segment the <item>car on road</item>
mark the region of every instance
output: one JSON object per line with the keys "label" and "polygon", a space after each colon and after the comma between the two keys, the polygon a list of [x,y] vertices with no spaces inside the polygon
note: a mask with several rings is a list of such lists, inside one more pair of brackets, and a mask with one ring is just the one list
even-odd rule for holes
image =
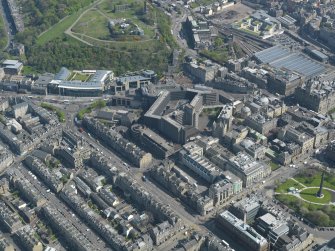
{"label": "car on road", "polygon": [[145,183],[147,180],[146,176],[144,175],[143,174],[142,179]]}

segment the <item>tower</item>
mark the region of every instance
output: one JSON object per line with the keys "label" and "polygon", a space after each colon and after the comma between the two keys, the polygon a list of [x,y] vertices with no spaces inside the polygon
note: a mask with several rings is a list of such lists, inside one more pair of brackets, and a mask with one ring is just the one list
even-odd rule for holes
{"label": "tower", "polygon": [[324,173],[323,171],[321,178],[320,187],[318,192],[317,193],[317,197],[321,198],[322,197],[323,197],[322,191],[323,187],[324,177]]}

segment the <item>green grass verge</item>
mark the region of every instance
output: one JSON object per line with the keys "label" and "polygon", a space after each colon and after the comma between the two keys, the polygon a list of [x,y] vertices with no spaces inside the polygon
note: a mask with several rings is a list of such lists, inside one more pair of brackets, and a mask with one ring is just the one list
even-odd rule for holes
{"label": "green grass verge", "polygon": [[217,1],[213,0],[198,0],[198,1],[190,3],[190,7],[192,8],[196,8],[200,6],[207,6]]}
{"label": "green grass verge", "polygon": [[300,185],[300,184],[295,181],[291,179],[286,180],[284,183],[283,183],[277,187],[275,191],[278,193],[287,193],[289,188],[292,187],[294,187],[298,189],[299,190],[303,188],[304,187]]}
{"label": "green grass verge", "polygon": [[57,107],[54,106],[48,103],[42,102],[40,105],[41,107],[50,111],[55,112],[58,118],[59,122],[64,123],[65,121],[65,113]]}
{"label": "green grass verge", "polygon": [[78,119],[82,120],[84,118],[85,114],[89,114],[90,113],[95,109],[101,108],[100,109],[106,106],[106,102],[104,100],[100,99],[96,101],[89,105],[89,107],[82,109],[78,112],[77,117]]}
{"label": "green grass verge", "polygon": [[24,67],[23,65],[22,74],[23,75],[27,75],[40,74],[40,72],[35,70],[33,67],[25,65]]}
{"label": "green grass verge", "polygon": [[255,32],[248,29],[240,28],[239,29],[239,30],[254,36],[259,37],[261,33],[259,32]]}
{"label": "green grass verge", "polygon": [[306,200],[312,202],[318,203],[322,203],[326,204],[332,201],[332,196],[331,192],[328,191],[324,189],[323,192],[324,197],[320,198],[316,196],[316,192],[317,193],[319,189],[317,188],[308,188],[304,190],[300,193],[300,195],[301,197]]}
{"label": "green grass verge", "polygon": [[271,168],[272,171],[274,171],[280,168],[280,165],[272,161],[269,163],[269,164]]}
{"label": "green grass verge", "polygon": [[3,50],[7,44],[8,40],[8,35],[6,31],[5,26],[4,20],[2,15],[1,14],[0,21],[0,50]]}
{"label": "green grass verge", "polygon": [[229,54],[226,48],[219,48],[221,49],[209,50],[201,50],[199,53],[200,55],[210,59],[218,63],[223,64],[227,62],[229,58]]}

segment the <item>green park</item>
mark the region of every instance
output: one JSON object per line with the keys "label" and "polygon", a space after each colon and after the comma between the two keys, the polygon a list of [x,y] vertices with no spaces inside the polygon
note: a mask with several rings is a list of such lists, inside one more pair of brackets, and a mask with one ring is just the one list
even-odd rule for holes
{"label": "green park", "polygon": [[[117,75],[130,71],[141,70],[145,66],[159,73],[166,70],[170,53],[177,46],[171,31],[171,20],[163,11],[152,5],[149,1],[139,0],[86,0],[82,1],[71,0],[73,7],[61,12],[57,6],[49,5],[56,8],[45,8],[30,0],[30,7],[22,11],[30,13],[38,9],[43,15],[53,17],[48,20],[38,20],[38,13],[31,15],[24,32],[18,34],[17,39],[27,47],[27,58],[30,72],[56,72],[63,66],[73,70],[86,68],[101,69],[112,69]],[[32,24],[42,23],[38,26]]]}
{"label": "green park", "polygon": [[330,174],[324,173],[324,177],[322,177],[322,171],[314,169],[308,169],[301,172],[293,178],[290,178],[283,183],[279,184],[275,190],[275,195],[278,200],[304,217],[314,224],[320,226],[335,226],[335,176]]}

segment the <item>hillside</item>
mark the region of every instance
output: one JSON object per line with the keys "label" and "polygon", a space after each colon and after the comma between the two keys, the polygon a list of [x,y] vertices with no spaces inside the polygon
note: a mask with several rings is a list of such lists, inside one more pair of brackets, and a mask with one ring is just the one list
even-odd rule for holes
{"label": "hillside", "polygon": [[28,31],[34,30],[37,34],[38,33],[47,29],[51,26],[56,23],[63,18],[71,14],[88,5],[95,0],[45,0],[41,1],[35,0],[19,0],[19,6],[21,6],[24,17],[24,23]]}
{"label": "hillside", "polygon": [[[16,35],[16,40],[25,44],[27,60],[30,69],[34,72],[57,72],[61,66],[65,66],[71,69],[96,68],[112,69],[116,73],[139,70],[145,68],[152,69],[159,73],[165,71],[172,48],[176,45],[170,31],[170,18],[160,10],[150,5],[147,13],[143,13],[144,0],[120,0],[116,2],[112,0],[46,0],[42,1],[32,0],[25,0],[21,5],[25,14],[25,24],[26,30]],[[134,27],[144,31],[142,36],[132,34],[120,36],[116,39],[111,37],[110,30],[108,24],[110,20],[120,20],[125,17],[126,22],[131,22]],[[115,12],[115,6],[126,2],[129,6],[125,11]]]}
{"label": "hillside", "polygon": [[119,51],[96,47],[86,45],[67,36],[64,36],[53,40],[43,45],[36,45],[31,47],[27,53],[28,63],[35,71],[44,72],[57,72],[62,65],[71,69],[112,69],[117,74],[124,73],[129,70],[152,69],[158,72],[162,72],[166,69],[170,52],[166,48],[164,44],[156,43],[153,48],[143,50],[139,50],[135,48],[129,48],[128,51]]}

